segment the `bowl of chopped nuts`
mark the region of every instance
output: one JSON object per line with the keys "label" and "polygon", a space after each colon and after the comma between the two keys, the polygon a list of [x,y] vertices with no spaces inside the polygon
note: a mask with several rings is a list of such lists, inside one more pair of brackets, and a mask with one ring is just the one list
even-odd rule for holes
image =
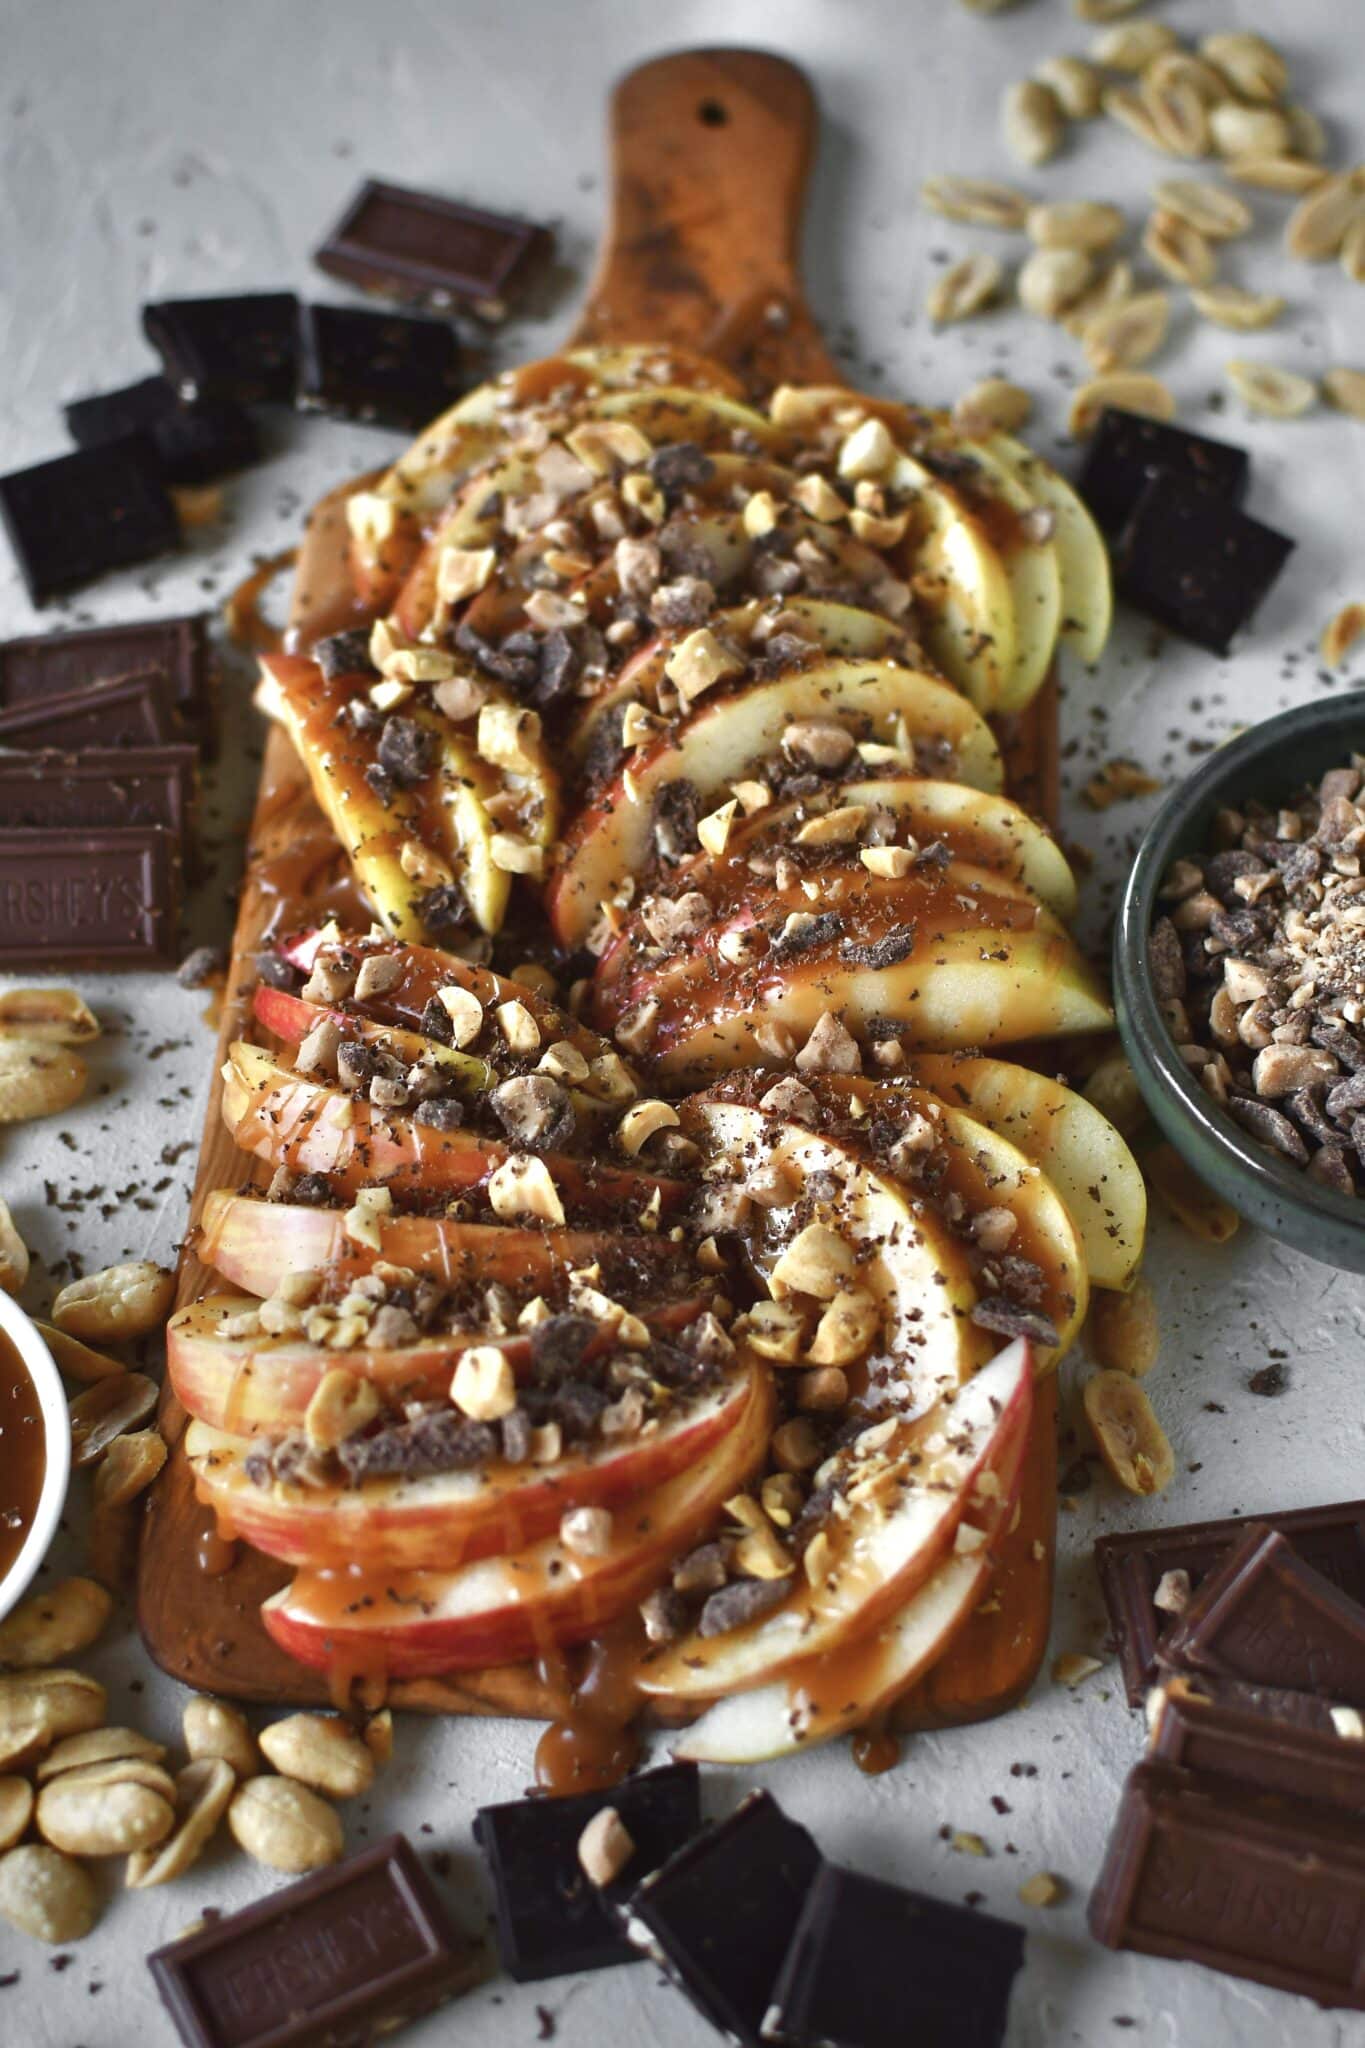
{"label": "bowl of chopped nuts", "polygon": [[1129,876],[1114,937],[1113,971],[1118,1028],[1149,1109],[1162,1131],[1196,1173],[1242,1215],[1316,1260],[1365,1273],[1365,700],[1354,694],[1290,709],[1239,735],[1210,756],[1172,795],[1147,833]]}
{"label": "bowl of chopped nuts", "polygon": [[66,1496],[71,1464],[70,1418],[60,1374],[39,1328],[7,1293],[0,1291],[0,1619],[9,1613],[27,1589],[53,1540]]}

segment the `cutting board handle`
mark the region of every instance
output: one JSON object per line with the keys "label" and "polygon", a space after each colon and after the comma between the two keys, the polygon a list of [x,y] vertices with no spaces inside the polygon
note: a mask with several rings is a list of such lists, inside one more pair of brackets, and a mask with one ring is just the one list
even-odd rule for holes
{"label": "cutting board handle", "polygon": [[801,296],[798,251],[804,193],[819,121],[814,96],[804,72],[781,57],[741,48],[684,51],[650,61],[626,75],[616,86],[610,106],[611,208],[606,240],[576,339],[582,342],[672,342],[727,362],[757,391],[781,381],[841,382]]}

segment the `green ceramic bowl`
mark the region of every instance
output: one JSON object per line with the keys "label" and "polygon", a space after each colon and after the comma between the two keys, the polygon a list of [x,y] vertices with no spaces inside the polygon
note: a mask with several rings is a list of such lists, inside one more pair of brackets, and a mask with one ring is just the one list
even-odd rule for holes
{"label": "green ceramic bowl", "polygon": [[1353,1199],[1309,1180],[1305,1173],[1252,1140],[1213,1100],[1179,1057],[1153,991],[1146,948],[1161,880],[1176,858],[1208,850],[1215,811],[1255,797],[1274,806],[1365,748],[1365,693],[1357,692],[1295,708],[1266,720],[1215,751],[1170,797],[1144,838],[1124,891],[1113,947],[1114,997],[1120,1036],[1148,1106],[1160,1129],[1199,1177],[1246,1218],[1315,1260],[1365,1274],[1365,1198]]}

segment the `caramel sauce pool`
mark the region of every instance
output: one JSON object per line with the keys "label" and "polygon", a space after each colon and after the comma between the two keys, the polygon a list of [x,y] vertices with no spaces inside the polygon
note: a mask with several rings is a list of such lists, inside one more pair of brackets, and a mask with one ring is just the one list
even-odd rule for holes
{"label": "caramel sauce pool", "polygon": [[0,1581],[5,1576],[17,1556],[36,1514],[45,1472],[45,1441],[37,1391],[14,1345],[0,1333]]}

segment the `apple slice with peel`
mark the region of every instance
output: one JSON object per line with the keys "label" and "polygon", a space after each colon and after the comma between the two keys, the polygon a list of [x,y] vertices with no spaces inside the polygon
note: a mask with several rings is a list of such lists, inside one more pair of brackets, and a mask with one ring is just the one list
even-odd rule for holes
{"label": "apple slice with peel", "polygon": [[653,813],[656,798],[669,784],[689,783],[704,811],[728,797],[730,786],[778,751],[784,731],[794,722],[816,720],[839,723],[861,741],[900,748],[906,767],[912,766],[916,742],[944,751],[944,776],[993,792],[1001,787],[1002,773],[998,747],[983,720],[954,688],[932,677],[887,661],[832,661],[789,672],[775,680],[750,683],[736,693],[704,697],[689,717],[670,734],[632,756],[627,781],[619,775],[578,819],[568,840],[566,856],[549,883],[546,901],[556,934],[564,945],[580,945],[606,903],[613,902],[626,881],[636,881],[651,866]]}
{"label": "apple slice with peel", "polygon": [[695,1633],[642,1661],[637,1680],[647,1695],[683,1702],[713,1699],[767,1684],[797,1661],[830,1656],[878,1628],[919,1591],[953,1546],[965,1512],[1008,1491],[999,1475],[1026,1439],[1032,1408],[1033,1359],[1026,1339],[1013,1343],[947,1400],[912,1422],[886,1420],[837,1453],[839,1469],[831,1484],[836,1503],[805,1552],[806,1563],[782,1604],[745,1626],[711,1637]]}
{"label": "apple slice with peel", "polygon": [[662,1234],[630,1236],[608,1230],[519,1228],[397,1212],[374,1219],[378,1248],[348,1235],[347,1211],[267,1201],[262,1196],[223,1189],[209,1192],[204,1204],[195,1254],[231,1284],[262,1298],[272,1295],[290,1273],[333,1267],[353,1273],[368,1271],[377,1259],[412,1269],[449,1287],[501,1283],[530,1295],[554,1285],[573,1269],[600,1263],[602,1289],[620,1299],[618,1289],[640,1286],[640,1275],[660,1285],[680,1266],[679,1248]]}
{"label": "apple slice with peel", "polygon": [[379,1569],[367,1552],[364,1564],[303,1573],[261,1608],[265,1626],[282,1649],[315,1669],[404,1677],[523,1661],[589,1638],[634,1606],[660,1582],[670,1560],[694,1545],[712,1527],[725,1499],[744,1484],[762,1458],[773,1413],[767,1376],[755,1380],[747,1410],[734,1428],[680,1474],[617,1508],[608,1545],[601,1555],[584,1556],[553,1538],[448,1570],[391,1572]]}
{"label": "apple slice with peel", "polygon": [[[223,1328],[259,1304],[247,1297],[208,1297],[179,1310],[167,1327],[167,1366],[174,1389],[187,1413],[216,1430],[242,1437],[302,1428],[308,1404],[324,1376],[343,1363],[336,1350],[300,1337],[258,1335],[231,1338]],[[397,1347],[362,1346],[345,1352],[344,1370],[373,1384],[388,1406],[446,1396],[459,1355],[475,1345],[505,1351],[519,1379],[529,1362],[530,1344],[526,1334],[494,1335],[481,1326],[480,1301],[474,1300],[457,1328],[426,1333]],[[668,1338],[708,1308],[711,1297],[694,1294],[637,1311],[652,1332]],[[600,1340],[584,1354],[588,1357],[611,1344],[611,1323],[602,1323]]]}
{"label": "apple slice with peel", "polygon": [[794,1754],[866,1725],[887,1709],[940,1660],[979,1605],[996,1567],[992,1546],[1008,1523],[1027,1446],[1023,1439],[999,1466],[1000,1493],[971,1510],[959,1527],[954,1550],[937,1565],[923,1587],[884,1625],[819,1657],[797,1662],[782,1676],[765,1685],[716,1701],[671,1747],[679,1760],[724,1764],[756,1763]]}
{"label": "apple slice with peel", "polygon": [[1001,1134],[1043,1170],[1065,1203],[1078,1229],[1091,1282],[1104,1288],[1124,1289],[1131,1285],[1142,1256],[1147,1214],[1146,1183],[1128,1144],[1106,1117],[1088,1099],[1049,1077],[1010,1062],[971,1054],[913,1053],[905,1075]]}
{"label": "apple slice with peel", "polygon": [[1089,511],[1069,483],[1031,448],[1008,435],[994,434],[984,443],[989,452],[1055,520],[1052,541],[1061,578],[1062,613],[1059,637],[1070,643],[1077,657],[1088,666],[1097,662],[1104,650],[1112,623],[1113,602],[1111,569],[1107,547]]}
{"label": "apple slice with peel", "polygon": [[337,1568],[357,1559],[386,1570],[451,1569],[481,1557],[518,1553],[554,1530],[567,1508],[588,1505],[613,1506],[665,1483],[684,1471],[701,1472],[733,1433],[743,1428],[746,1443],[753,1438],[753,1415],[766,1407],[766,1369],[750,1360],[718,1384],[679,1403],[651,1430],[574,1449],[550,1466],[510,1465],[496,1458],[464,1469],[325,1485],[254,1482],[247,1471],[251,1440],[218,1432],[195,1419],[184,1442],[200,1499],[255,1548],[296,1565]]}
{"label": "apple slice with peel", "polygon": [[[286,1069],[261,1048],[239,1041],[232,1045],[222,1071],[221,1113],[237,1147],[275,1169],[325,1176],[334,1194],[353,1195],[364,1186],[385,1185],[399,1198],[482,1190],[493,1172],[516,1154],[517,1146],[467,1126],[446,1130],[427,1126],[401,1111],[375,1107],[366,1098]],[[566,1208],[582,1212],[603,1210],[622,1221],[656,1201],[665,1214],[686,1198],[689,1183],[566,1153],[538,1152]]]}

